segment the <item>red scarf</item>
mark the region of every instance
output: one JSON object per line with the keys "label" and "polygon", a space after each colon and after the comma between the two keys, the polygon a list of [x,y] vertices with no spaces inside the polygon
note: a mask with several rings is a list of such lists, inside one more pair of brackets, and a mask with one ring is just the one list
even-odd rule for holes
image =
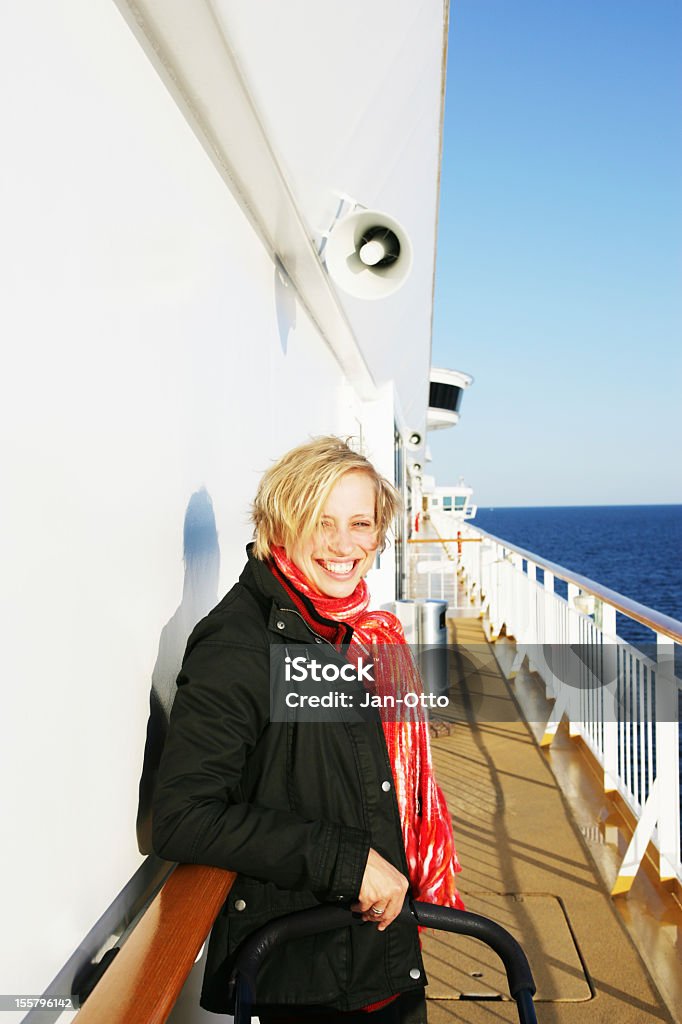
{"label": "red scarf", "polygon": [[[420,707],[397,713],[379,709],[393,773],[413,898],[441,905],[465,909],[456,886],[456,874],[461,868],[455,848],[451,822],[445,798],[434,778],[427,721]],[[281,547],[275,547],[270,568],[285,588],[310,626],[320,633],[320,623],[312,617],[307,602],[325,619],[350,625],[354,631],[349,647],[349,660],[355,663],[361,654],[365,660],[381,645],[380,657],[376,659],[376,693],[381,696],[423,692],[421,680],[399,620],[387,611],[369,611],[369,592],[364,578],[347,598],[335,598],[318,593]],[[337,643],[342,639],[337,628],[328,639]]]}

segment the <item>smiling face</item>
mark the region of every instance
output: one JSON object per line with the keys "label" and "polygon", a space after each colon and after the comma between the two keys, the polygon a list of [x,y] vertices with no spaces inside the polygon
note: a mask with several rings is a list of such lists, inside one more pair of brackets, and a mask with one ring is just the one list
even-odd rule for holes
{"label": "smiling face", "polygon": [[376,517],[376,490],[372,478],[362,471],[349,471],[340,478],[331,491],[324,505],[320,524],[310,539],[297,542],[287,553],[289,557],[319,592],[328,596],[339,598],[349,596],[373,564],[378,544]]}

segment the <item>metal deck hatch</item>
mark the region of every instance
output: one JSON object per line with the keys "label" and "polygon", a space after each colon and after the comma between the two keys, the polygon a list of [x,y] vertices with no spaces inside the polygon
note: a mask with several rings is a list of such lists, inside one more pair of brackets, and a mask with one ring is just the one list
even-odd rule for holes
{"label": "metal deck hatch", "polygon": [[[576,1002],[590,1000],[593,994],[561,900],[554,895],[537,893],[521,894],[476,893],[464,895],[467,909],[493,919],[513,934],[523,946],[530,963],[537,987],[536,1002]],[[510,1000],[506,978],[501,961],[490,948],[470,938],[449,933],[424,931],[421,936],[429,984],[427,990],[428,1000]]]}

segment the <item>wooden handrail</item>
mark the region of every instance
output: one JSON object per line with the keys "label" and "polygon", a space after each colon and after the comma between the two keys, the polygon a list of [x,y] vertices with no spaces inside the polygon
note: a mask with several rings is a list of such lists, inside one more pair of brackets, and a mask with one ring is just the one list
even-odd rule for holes
{"label": "wooden handrail", "polygon": [[172,873],[76,1016],[77,1024],[163,1024],[167,1019],[219,911],[225,900],[236,877],[235,873],[216,868],[193,865],[178,865]]}
{"label": "wooden handrail", "polygon": [[477,537],[466,537],[444,538],[437,537],[439,538],[409,538],[407,542],[408,544],[431,543],[429,544],[446,543],[481,543],[483,538]]}
{"label": "wooden handrail", "polygon": [[436,539],[430,539],[430,543],[440,543],[449,561],[455,562],[454,556],[449,552],[446,546],[446,541],[442,539],[439,532],[437,528],[433,522],[430,522],[430,527],[436,534]]}

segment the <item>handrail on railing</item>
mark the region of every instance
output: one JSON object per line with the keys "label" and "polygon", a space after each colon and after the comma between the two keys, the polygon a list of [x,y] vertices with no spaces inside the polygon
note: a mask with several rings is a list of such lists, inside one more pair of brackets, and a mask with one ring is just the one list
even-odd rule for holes
{"label": "handrail on railing", "polygon": [[584,593],[589,594],[612,606],[618,611],[677,643],[682,645],[682,622],[639,603],[591,579],[557,564],[476,527],[468,525],[467,529],[475,529],[481,536],[499,545],[557,577],[578,587]]}
{"label": "handrail on railing", "polygon": [[437,537],[439,538],[409,538],[407,541],[408,544],[420,544],[455,543],[480,543],[483,538],[469,538],[465,537],[445,538]]}
{"label": "handrail on railing", "polygon": [[441,544],[449,561],[455,561],[454,557],[447,549],[446,544],[452,542],[442,538],[437,528],[434,523],[430,520],[430,526],[434,531],[436,535],[436,538],[412,539],[408,538],[408,543],[419,543],[419,542],[435,544]]}
{"label": "handrail on railing", "polygon": [[164,1024],[173,1007],[220,909],[224,902],[236,877],[235,873],[212,867],[182,864],[177,866],[126,941],[76,1016],[78,1024]]}

